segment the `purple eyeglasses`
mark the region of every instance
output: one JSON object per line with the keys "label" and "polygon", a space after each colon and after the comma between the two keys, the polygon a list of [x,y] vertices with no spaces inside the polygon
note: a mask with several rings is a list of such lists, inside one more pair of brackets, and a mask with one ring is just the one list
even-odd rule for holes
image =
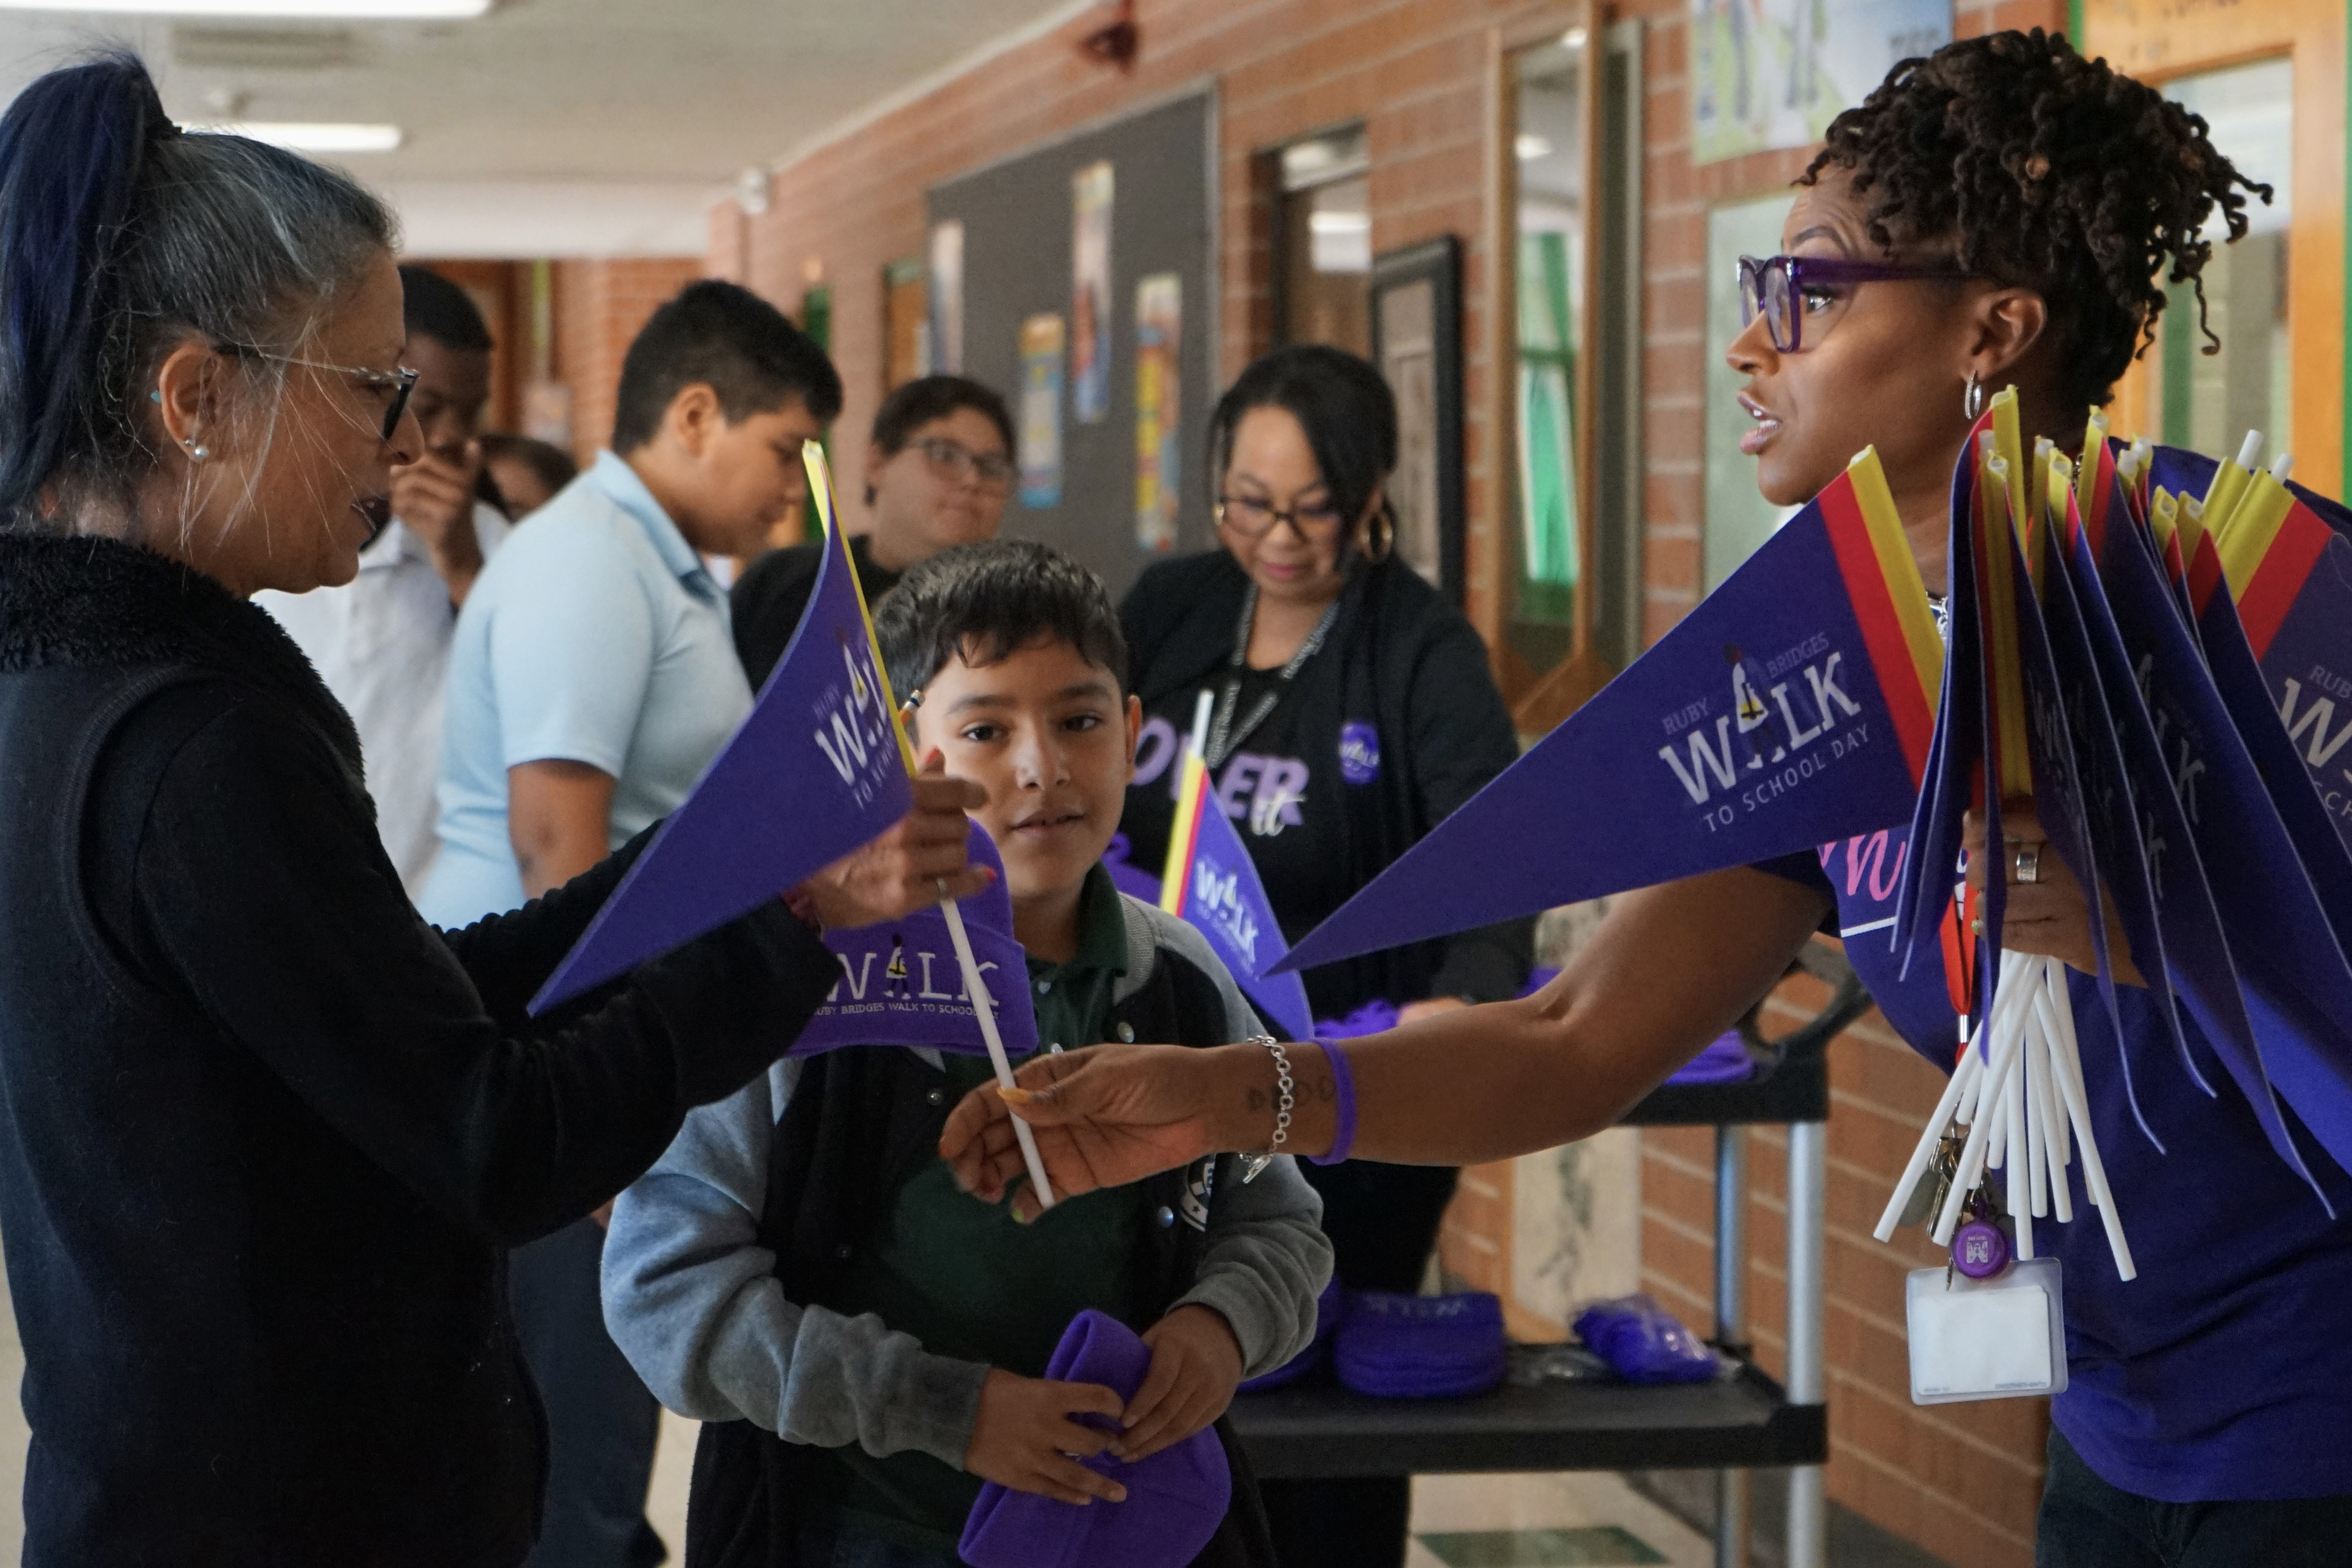
{"label": "purple eyeglasses", "polygon": [[1779,255],[1764,258],[1740,257],[1738,266],[1744,321],[1763,314],[1774,348],[1783,353],[1798,352],[1802,347],[1801,333],[1801,311],[1797,303],[1809,292],[1828,292],[1845,286],[1874,281],[1935,279],[1958,280],[1970,275],[1951,265],[1916,266],[1823,258]]}

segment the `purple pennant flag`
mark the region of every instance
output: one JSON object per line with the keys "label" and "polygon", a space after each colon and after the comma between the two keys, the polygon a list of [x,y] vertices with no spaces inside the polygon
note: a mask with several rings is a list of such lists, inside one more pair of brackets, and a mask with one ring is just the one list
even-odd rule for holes
{"label": "purple pennant flag", "polygon": [[[2173,994],[2141,822],[2111,704],[2098,678],[2096,658],[2074,584],[2079,572],[2096,573],[2071,514],[2066,537],[2053,541],[2045,592],[2034,613],[2049,656],[2046,669],[2028,664],[2028,681],[2049,691],[2036,696],[2037,705],[2054,700],[2063,717],[2081,797],[2082,826],[2095,876],[2084,883],[2095,907],[2112,899],[2124,936],[2167,1027],[2178,1060],[2189,1060]],[[2123,1031],[2106,929],[2103,920],[2093,926],[2099,992],[2107,1016],[2127,1103],[2143,1132],[2161,1152],[2165,1146],[2147,1122],[2137,1096],[2133,1062],[2139,1043]]]}
{"label": "purple pennant flag", "polygon": [[[2352,540],[2340,535],[2307,541],[2303,561],[2265,563],[2255,585],[2231,584],[2246,598],[2235,603],[2230,591],[2211,594],[2199,626],[2218,680],[2262,766],[2282,777],[2306,776],[2321,810],[2342,843],[2352,848]],[[2276,716],[2282,741],[2274,742],[2250,718],[2258,706]],[[2259,666],[2249,681],[2240,650]],[[2275,570],[2289,579],[2283,588],[2266,581]],[[2352,941],[2352,927],[2338,925],[2338,935]],[[2224,626],[2238,628],[2234,640]]]}
{"label": "purple pennant flag", "polygon": [[1227,816],[1214,799],[1203,796],[1191,846],[1191,862],[1185,876],[1180,916],[1199,930],[1252,1001],[1295,1040],[1310,1038],[1314,1022],[1302,981],[1296,973],[1272,973],[1276,961],[1285,954],[1282,932],[1249,854]]}
{"label": "purple pennant flag", "polygon": [[[1539,911],[1551,906],[1774,858],[1909,820],[1933,732],[1937,650],[1923,590],[1873,458],[1867,456],[1791,520],[1646,654],[1301,941],[1275,967],[1299,970]],[[1596,832],[1562,825],[1562,812],[1608,827]]]}
{"label": "purple pennant flag", "polygon": [[[923,1046],[982,1056],[986,1049],[942,911],[935,908],[919,910],[898,921],[826,934],[824,941],[842,968],[842,978],[788,1053],[798,1058],[855,1046]],[[1024,952],[1013,936],[1012,906],[999,855],[984,829],[972,826],[968,855],[972,864],[996,869],[998,877],[982,893],[959,900],[961,910],[1008,1053],[1016,1057],[1037,1048],[1038,1032],[1027,983]]]}
{"label": "purple pennant flag", "polygon": [[[2076,583],[2110,707],[2118,719],[2136,802],[2147,816],[2143,828],[2176,988],[2282,1159],[2311,1183],[2311,1175],[2281,1116],[2268,1063],[2284,1068],[2279,1087],[2296,1091],[2298,1110],[2340,1160],[2352,1145],[2324,1129],[2346,1120],[2328,1110],[2329,1064],[2344,1056],[2340,1041],[2316,1037],[2295,1021],[2309,1011],[2279,987],[2270,962],[2284,952],[2303,957],[2314,933],[2334,947],[2305,877],[2221,700],[2175,595],[2137,528],[2116,521],[2105,530],[2097,569]],[[2289,931],[2306,908],[2315,933]],[[2224,918],[2241,938],[2234,945],[2224,934]]]}
{"label": "purple pennant flag", "polygon": [[629,871],[530,1005],[534,1016],[742,915],[881,834],[906,815],[911,805],[910,784],[852,565],[837,527],[832,529],[808,608],[749,717]]}
{"label": "purple pennant flag", "polygon": [[1892,944],[1901,956],[1897,974],[1906,978],[1927,944],[1937,940],[1956,895],[1965,814],[1975,802],[1983,760],[1986,715],[1983,639],[1975,606],[1977,595],[1972,542],[1977,434],[1991,426],[1990,411],[1979,419],[1957,463],[1952,482],[1948,553],[1946,655],[1928,760],[1905,841],[1910,852],[1900,868]]}
{"label": "purple pennant flag", "polygon": [[[2290,735],[2294,698],[2305,696],[2295,675],[2283,675],[2275,695],[2252,652],[2231,594],[2217,581],[2208,584],[2197,627],[2218,694],[2241,736],[2322,903],[2339,944],[2352,942],[2352,858],[2343,836],[2352,834],[2352,798],[2341,768],[2331,768],[2345,740],[2352,737],[2352,715],[2330,731],[2333,710],[2305,718],[2303,734]],[[2327,596],[2335,598],[2334,615],[2310,629],[2328,633],[2325,658],[2338,666],[2352,665],[2352,586],[2340,573],[2352,565],[2352,542],[2331,546],[2327,553],[2341,564]],[[2305,677],[2328,664],[2316,659],[2290,665],[2299,650],[2290,644],[2280,664]],[[2305,713],[2317,706],[2306,698]]]}

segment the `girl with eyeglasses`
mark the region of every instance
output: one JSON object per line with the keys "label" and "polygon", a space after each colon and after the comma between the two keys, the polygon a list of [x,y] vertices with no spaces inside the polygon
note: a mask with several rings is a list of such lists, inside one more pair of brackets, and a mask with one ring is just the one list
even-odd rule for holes
{"label": "girl with eyeglasses", "polygon": [[[1517,742],[1475,629],[1393,551],[1395,522],[1385,490],[1397,458],[1397,416],[1389,385],[1369,363],[1333,348],[1295,345],[1248,366],[1216,406],[1211,420],[1210,464],[1219,549],[1148,569],[1120,609],[1146,723],[1122,820],[1135,867],[1156,877],[1163,863],[1183,747],[1203,693],[1212,703],[1206,751],[1214,804],[1234,819],[1288,941],[1300,938],[1517,758]],[[1521,921],[1309,971],[1303,978],[1317,1017],[1339,1019],[1376,1002],[1413,1019],[1517,994],[1529,967],[1533,921]],[[1359,1162],[1304,1171],[1322,1194],[1339,1279],[1353,1289],[1417,1290],[1455,1180],[1452,1168]],[[1410,1491],[1402,1479],[1267,1482],[1262,1488],[1285,1568],[1378,1568],[1403,1561]]]}
{"label": "girl with eyeglasses", "polygon": [[[23,1563],[35,1568],[199,1563],[513,1566],[538,1534],[545,1436],[505,1300],[505,1253],[611,1198],[662,1152],[691,1107],[729,1095],[782,1054],[839,973],[814,931],[779,901],[644,967],[626,982],[541,1020],[524,1011],[644,841],[517,913],[444,933],[418,918],[377,835],[352,721],[252,594],[349,582],[394,466],[419,455],[391,214],[347,177],[232,134],[182,134],[136,58],[114,55],[39,78],[0,115],[0,769],[9,787],[0,841],[0,1232],[26,1373]],[[962,868],[969,787],[931,779],[908,823],[807,889],[815,919],[847,924],[890,917],[982,879]]]}
{"label": "girl with eyeglasses", "polygon": [[[2201,311],[2209,219],[2241,236],[2250,184],[2211,144],[2201,119],[2040,31],[1978,37],[1901,65],[1861,106],[1840,116],[1800,185],[1777,258],[1746,266],[1753,318],[1729,351],[1754,426],[1743,441],[1768,499],[1794,505],[1826,487],[1863,446],[1875,447],[1931,595],[1944,591],[1949,477],[1986,391],[2016,384],[2025,433],[2071,448],[2167,308]],[[2118,1073],[2093,1081],[2091,1112],[2115,1190],[2128,1193],[2137,1279],[2120,1281],[2097,1226],[2045,1226],[2036,1240],[2063,1262],[2071,1385],[2053,1401],[2036,1561],[2045,1568],[2287,1568],[2342,1562],[2352,1536],[2352,1447],[2341,1436],[2352,1384],[2352,1179],[2320,1154],[2308,1156],[2336,1219],[2272,1151],[2242,1098],[2208,1099],[2182,1071],[2141,1075],[2138,1103],[2167,1156],[2135,1124]],[[1731,869],[1625,895],[1558,980],[1533,997],[1423,1021],[1350,1047],[1358,1153],[1396,1161],[1489,1162],[1603,1129],[1766,993],[1824,921],[1867,926],[1887,903],[1843,842],[1770,866]],[[1269,1138],[1270,1053],[1247,1045],[1215,1053],[1142,1050],[1052,1059],[1024,1074],[1057,1192],[1072,1192]],[[1990,858],[1974,822],[1969,876],[2010,881],[2006,945],[2067,961],[2084,1041],[2109,1030],[2095,984],[2087,902],[2020,800],[2003,807],[2008,845]],[[1890,1023],[1943,1071],[1952,1065],[1955,1018],[1938,964],[1899,975],[1883,940],[1857,937],[1846,949]],[[950,1152],[971,1186],[991,1194],[1019,1162],[993,1093],[969,1099],[949,1128]],[[1326,1152],[1339,1132],[1335,1081],[1323,1050],[1300,1044],[1292,1153]],[[2162,1025],[2145,988],[2122,985],[2116,1023],[2156,1060]],[[1566,802],[1529,832],[1608,832]],[[1895,866],[1906,835],[1896,832],[1867,870]]]}

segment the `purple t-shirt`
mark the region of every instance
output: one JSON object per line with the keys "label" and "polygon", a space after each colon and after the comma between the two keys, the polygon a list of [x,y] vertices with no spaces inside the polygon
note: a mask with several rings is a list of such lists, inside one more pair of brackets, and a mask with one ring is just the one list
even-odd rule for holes
{"label": "purple t-shirt", "polygon": [[[2182,1025],[2203,1073],[2221,1092],[2208,1100],[2170,1053],[2147,991],[2119,986],[2117,998],[2141,1112],[2170,1153],[2159,1154],[2132,1118],[2096,982],[2076,973],[2071,987],[2095,1136],[2140,1274],[2121,1282],[2075,1163],[2070,1166],[2075,1221],[2038,1223],[2036,1249],[2063,1262],[2071,1385],[2053,1401],[2053,1421],[2097,1475],[2124,1490],[2170,1502],[2293,1499],[2352,1493],[2352,1445],[2343,1437],[2352,1389],[2352,1180],[2284,1113],[2340,1220],[2331,1220],[2304,1182],[2280,1160],[2191,1021]],[[1891,1025],[1942,1071],[1951,1070],[1957,1030],[1941,961],[1929,948],[1900,979],[1893,944],[1896,875],[1909,834],[1895,828],[1760,867],[1832,893],[1849,958]]]}

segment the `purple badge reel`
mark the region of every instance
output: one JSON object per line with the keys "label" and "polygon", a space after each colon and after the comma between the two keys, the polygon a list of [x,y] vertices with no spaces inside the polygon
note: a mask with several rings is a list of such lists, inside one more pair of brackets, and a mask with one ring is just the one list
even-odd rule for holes
{"label": "purple badge reel", "polygon": [[1368,785],[1379,777],[1381,761],[1379,733],[1375,726],[1367,722],[1351,721],[1343,724],[1339,736],[1339,750],[1341,775],[1344,782],[1351,785]]}
{"label": "purple badge reel", "polygon": [[[1105,1455],[1080,1461],[1127,1487],[1127,1501],[1076,1506],[989,1483],[975,1502],[959,1542],[960,1556],[973,1568],[1183,1568],[1200,1553],[1218,1530],[1231,1502],[1231,1473],[1218,1433],[1210,1428],[1133,1464]],[[1075,1317],[1044,1371],[1047,1380],[1097,1383],[1130,1400],[1150,1370],[1150,1351],[1130,1329],[1104,1314],[1088,1309]],[[1080,1416],[1088,1423],[1110,1430],[1108,1418]]]}

